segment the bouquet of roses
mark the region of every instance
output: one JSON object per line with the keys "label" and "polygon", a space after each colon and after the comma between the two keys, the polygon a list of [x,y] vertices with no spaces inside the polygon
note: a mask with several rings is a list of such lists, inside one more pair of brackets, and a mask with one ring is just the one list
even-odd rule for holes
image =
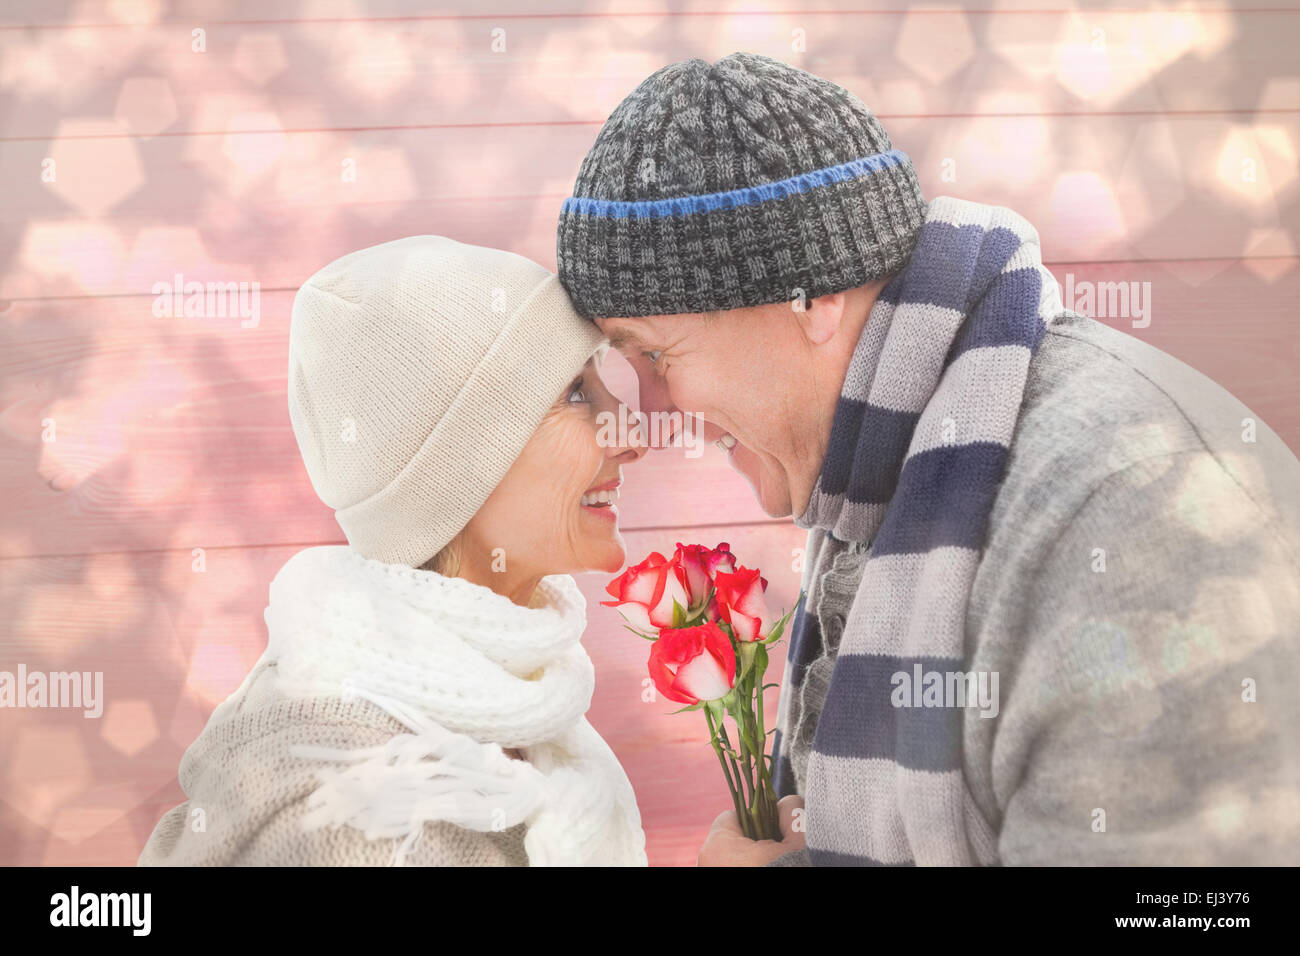
{"label": "bouquet of roses", "polygon": [[[778,641],[794,608],[777,619],[769,612],[764,595],[768,582],[758,570],[738,566],[726,542],[712,548],[678,543],[671,561],[656,551],[612,580],[606,588],[615,600],[600,603],[620,610],[630,631],[653,642],[647,667],[656,689],[668,699],[689,705],[676,712],[704,710],[711,741],[728,784],[742,832],[753,840],[781,839],[770,755],[766,753],[763,702],[764,689],[778,685],[762,683],[768,660],[768,646]],[[728,714],[733,720],[736,737],[734,744],[723,721]]]}

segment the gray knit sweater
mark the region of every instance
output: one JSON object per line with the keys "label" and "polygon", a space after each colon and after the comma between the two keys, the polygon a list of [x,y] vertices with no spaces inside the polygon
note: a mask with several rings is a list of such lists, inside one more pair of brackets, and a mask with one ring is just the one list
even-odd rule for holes
{"label": "gray knit sweater", "polygon": [[[999,714],[990,720],[973,707],[963,711],[963,774],[973,798],[996,832],[998,862],[1004,865],[1080,864],[1163,865],[1300,863],[1300,591],[1300,463],[1278,436],[1227,391],[1186,365],[1134,337],[1086,318],[1071,317],[1050,327],[1032,362],[1005,478],[996,500],[966,619],[967,670],[1000,674]],[[867,549],[814,530],[809,534],[803,584],[822,636],[821,653],[783,684],[778,716],[778,756],[803,794],[808,756]],[[769,865],[809,865],[806,850],[786,854]]]}

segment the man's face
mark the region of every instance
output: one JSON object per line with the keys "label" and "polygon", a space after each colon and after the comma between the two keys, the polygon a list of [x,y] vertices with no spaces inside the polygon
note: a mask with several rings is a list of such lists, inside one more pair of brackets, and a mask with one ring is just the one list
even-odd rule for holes
{"label": "man's face", "polygon": [[[706,423],[702,440],[714,442],[729,434],[736,441],[727,454],[733,466],[748,480],[763,511],[774,517],[785,517],[806,506],[822,457],[806,446],[808,419],[815,411],[810,393],[799,388],[808,354],[787,302],[710,314],[707,320],[700,313],[628,318],[600,318],[596,323],[638,374],[641,411],[649,415],[657,411],[699,414]],[[674,436],[665,435],[660,444],[670,444]]]}

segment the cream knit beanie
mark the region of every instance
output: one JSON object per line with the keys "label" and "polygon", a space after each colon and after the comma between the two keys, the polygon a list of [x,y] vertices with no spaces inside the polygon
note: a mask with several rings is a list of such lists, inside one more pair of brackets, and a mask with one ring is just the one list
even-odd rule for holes
{"label": "cream knit beanie", "polygon": [[515,461],[545,414],[604,340],[597,326],[576,314],[557,278],[538,264],[512,253],[460,243],[444,237],[416,236],[377,245],[339,258],[305,281],[294,299],[290,332],[288,396],[292,426],[313,488],[332,509],[352,548],[370,559],[419,567],[441,550],[469,521]]}

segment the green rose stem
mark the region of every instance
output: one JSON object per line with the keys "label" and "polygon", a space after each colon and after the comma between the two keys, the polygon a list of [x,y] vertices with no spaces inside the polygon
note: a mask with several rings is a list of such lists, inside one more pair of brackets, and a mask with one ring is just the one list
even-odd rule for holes
{"label": "green rose stem", "polygon": [[[748,808],[751,801],[749,795],[753,790],[752,776],[748,774],[742,775],[736,760],[737,752],[731,743],[726,731],[723,717],[720,713],[717,718],[718,727],[726,750],[731,761],[733,772],[738,784],[738,801],[737,812],[742,831],[751,839],[758,839],[755,835],[752,820],[742,808]],[[750,783],[748,789],[744,786],[746,782]],[[743,746],[740,755],[743,759]]]}
{"label": "green rose stem", "polygon": [[764,817],[760,810],[762,803],[760,789],[753,784],[754,772],[752,746],[752,741],[747,741],[745,748],[745,760],[746,772],[751,782],[750,790],[751,794],[748,811],[753,821],[753,827],[759,840],[769,838],[764,825]]}
{"label": "green rose stem", "polygon": [[[737,725],[742,759],[749,788],[745,804],[751,830],[756,834],[756,839],[780,839],[780,835],[775,804],[772,798],[771,779],[765,753],[765,735],[761,718],[762,706],[761,692],[762,680],[768,661],[765,645],[749,642],[738,642],[737,655],[743,676],[736,686],[730,710]],[[755,701],[755,686],[760,687],[757,707]],[[755,762],[757,762],[757,782],[755,778]]]}
{"label": "green rose stem", "polygon": [[[732,715],[736,721],[742,747],[742,755],[750,787],[746,807],[753,831],[757,834],[757,839],[780,839],[780,834],[769,769],[765,752],[765,735],[762,717],[762,677],[767,665],[766,650],[763,646],[750,645],[745,648],[746,655],[753,655],[756,659],[745,678],[738,687],[737,704]],[[755,685],[759,688],[757,703],[755,699]],[[746,706],[738,706],[742,695]],[[757,783],[753,774],[757,762]]]}
{"label": "green rose stem", "polygon": [[[746,769],[752,782],[755,760],[759,763],[757,783],[751,783],[751,798],[749,802],[749,811],[754,823],[754,827],[759,839],[774,839],[770,823],[769,802],[761,764],[763,755],[761,746],[757,742],[755,720],[752,712],[752,695],[749,699],[750,706],[745,709],[742,717],[744,726]],[[753,693],[747,685],[746,690]]]}
{"label": "green rose stem", "polygon": [[[741,809],[741,803],[732,774],[724,757],[718,731],[714,723],[711,708],[706,704],[704,711],[710,731],[711,742],[724,773],[733,801],[733,805],[739,821],[744,825],[744,815]],[[752,838],[752,834],[746,832],[745,835]]]}
{"label": "green rose stem", "polygon": [[778,815],[774,800],[774,792],[771,777],[771,770],[765,750],[766,736],[764,718],[764,687],[762,679],[766,670],[767,660],[765,647],[761,655],[761,667],[757,663],[750,681],[757,687],[756,694],[755,711],[757,723],[755,738],[756,752],[759,758],[760,776],[760,791],[765,805],[763,811],[773,839],[781,840]]}

